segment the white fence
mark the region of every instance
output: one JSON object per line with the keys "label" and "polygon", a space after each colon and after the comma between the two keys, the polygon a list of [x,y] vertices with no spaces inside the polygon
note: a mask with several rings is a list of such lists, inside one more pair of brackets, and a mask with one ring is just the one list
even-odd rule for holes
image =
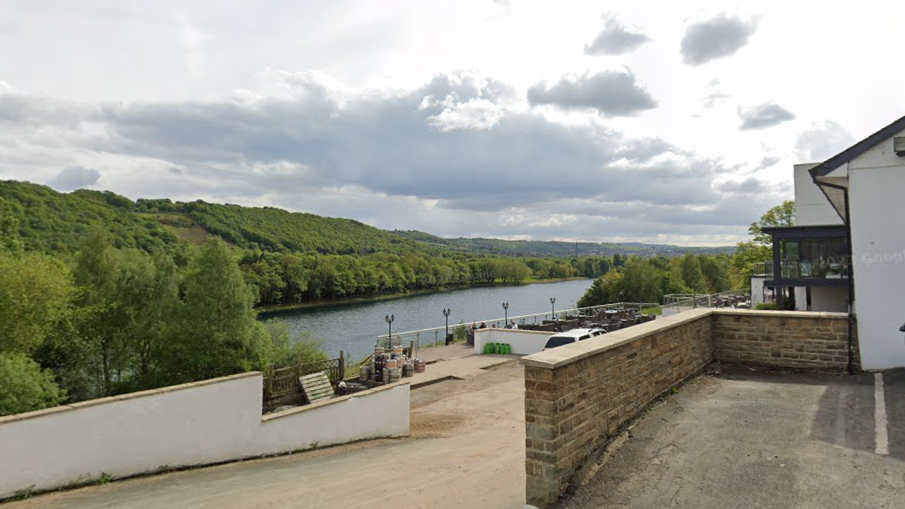
{"label": "white fence", "polygon": [[408,436],[409,430],[409,384],[395,384],[261,417],[262,373],[248,373],[223,378],[95,400],[0,418],[0,500],[28,490],[46,490],[87,482],[105,477],[115,478],[185,466],[203,465],[245,458],[284,453],[372,438]]}

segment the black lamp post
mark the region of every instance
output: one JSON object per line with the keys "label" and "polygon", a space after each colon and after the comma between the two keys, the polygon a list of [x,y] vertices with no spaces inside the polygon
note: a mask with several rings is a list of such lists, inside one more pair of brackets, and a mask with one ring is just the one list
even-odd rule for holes
{"label": "black lamp post", "polygon": [[504,328],[508,328],[509,327],[508,316],[508,311],[509,303],[505,302],[501,304],[504,310]]}
{"label": "black lamp post", "polygon": [[551,296],[550,300],[551,304],[551,312],[552,318],[555,322],[556,321],[555,310],[555,304],[556,298]]}
{"label": "black lamp post", "polygon": [[392,338],[391,334],[392,328],[392,323],[394,320],[394,315],[387,315],[386,317],[385,315],[385,320],[388,325],[388,349],[392,351]]}
{"label": "black lamp post", "polygon": [[443,313],[445,317],[446,322],[445,331],[445,344],[449,346],[450,340],[450,338],[448,330],[448,320],[451,313],[451,310],[448,308],[442,310]]}

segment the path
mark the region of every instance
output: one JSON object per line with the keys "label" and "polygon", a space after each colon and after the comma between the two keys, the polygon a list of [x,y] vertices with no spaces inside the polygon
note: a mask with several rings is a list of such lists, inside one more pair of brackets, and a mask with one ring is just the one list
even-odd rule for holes
{"label": "path", "polygon": [[466,380],[448,380],[419,388],[411,393],[411,438],[371,441],[293,455],[230,464],[130,480],[46,495],[4,505],[3,509],[45,508],[54,509],[122,508],[127,509],[202,508],[447,508],[524,508],[524,393],[523,368],[510,358],[507,364],[483,370],[477,364],[507,362],[500,356],[472,356],[429,364],[427,373],[458,372]]}

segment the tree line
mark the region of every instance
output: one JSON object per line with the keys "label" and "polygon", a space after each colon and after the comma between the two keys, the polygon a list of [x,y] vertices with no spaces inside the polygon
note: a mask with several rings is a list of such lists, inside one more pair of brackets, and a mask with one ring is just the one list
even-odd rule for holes
{"label": "tree line", "polygon": [[716,293],[730,290],[729,265],[731,257],[727,255],[706,255],[689,253],[680,257],[664,257],[644,258],[637,256],[629,257],[621,266],[615,266],[605,274],[597,279],[576,304],[580,307],[584,307],[619,302],[633,302],[662,303],[664,295],[679,293]]}
{"label": "tree line", "polygon": [[[772,260],[772,238],[763,232],[763,228],[773,226],[789,226],[795,223],[795,201],[786,201],[781,204],[771,208],[748,227],[749,239],[738,243],[734,254],[713,255],[688,253],[680,257],[666,257],[662,256],[647,258],[632,256],[622,263],[614,264],[613,268],[597,279],[577,303],[579,307],[591,306],[617,302],[636,302],[663,303],[663,295],[679,293],[711,294],[731,290],[750,291],[750,281],[757,265]],[[620,260],[617,254],[616,261]]]}
{"label": "tree line", "polygon": [[374,253],[363,256],[341,255],[325,255],[317,253],[272,252],[255,250],[240,250],[239,263],[247,281],[257,289],[258,302],[262,306],[290,305],[330,299],[364,298],[415,291],[426,291],[459,286],[502,284],[518,284],[531,279],[543,280],[576,277],[595,277],[607,272],[612,265],[611,259],[600,257],[586,257],[574,259],[495,257],[471,257],[459,254],[442,256],[426,256],[415,254]]}
{"label": "tree line", "polygon": [[86,237],[75,255],[66,259],[24,249],[14,218],[0,215],[0,410],[0,415],[29,411],[50,406],[256,370],[268,371],[272,366],[326,358],[311,339],[291,338],[285,323],[258,321],[254,307],[256,289],[247,283],[233,249],[215,237],[188,251],[182,260],[162,251],[150,254],[135,248],[115,248],[109,234],[99,229]]}

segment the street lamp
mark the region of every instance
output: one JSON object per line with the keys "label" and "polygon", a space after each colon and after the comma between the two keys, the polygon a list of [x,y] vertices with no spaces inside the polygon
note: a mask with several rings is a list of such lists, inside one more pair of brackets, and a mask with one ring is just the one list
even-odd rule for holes
{"label": "street lamp", "polygon": [[504,328],[508,328],[509,327],[508,316],[508,311],[509,303],[505,302],[501,304],[504,310]]}
{"label": "street lamp", "polygon": [[388,349],[392,351],[392,338],[391,334],[392,328],[392,323],[394,320],[394,315],[386,315],[385,320],[388,325]]}
{"label": "street lamp", "polygon": [[555,310],[555,304],[556,298],[551,296],[550,300],[551,306],[551,312],[552,318],[555,322],[556,321]]}
{"label": "street lamp", "polygon": [[442,310],[443,313],[445,317],[446,322],[445,337],[445,344],[448,346],[450,343],[450,336],[448,330],[448,320],[451,313],[451,310],[448,308]]}

